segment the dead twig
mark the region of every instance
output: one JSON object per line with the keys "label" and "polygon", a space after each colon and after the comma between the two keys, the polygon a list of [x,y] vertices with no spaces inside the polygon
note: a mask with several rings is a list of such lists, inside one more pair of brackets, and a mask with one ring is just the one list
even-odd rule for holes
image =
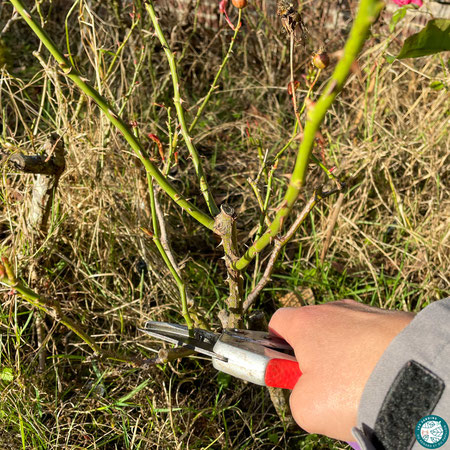
{"label": "dead twig", "polygon": [[173,255],[173,252],[169,242],[164,215],[160,204],[158,198],[157,191],[154,187],[154,203],[156,215],[158,220],[160,235],[160,240],[161,244],[165,251],[177,274],[181,277],[181,271]]}
{"label": "dead twig", "polygon": [[342,206],[345,195],[342,191],[338,197],[336,204],[335,204],[331,215],[329,221],[323,246],[320,257],[320,263],[323,264],[325,258],[330,244],[333,231]]}
{"label": "dead twig", "polygon": [[11,154],[4,153],[0,153],[2,164],[7,163],[13,170],[36,175],[33,188],[28,220],[31,229],[44,233],[47,228],[48,220],[52,207],[57,187],[61,176],[65,169],[64,144],[59,135],[53,134],[44,145],[42,154],[38,155],[26,155],[20,152]]}
{"label": "dead twig", "polygon": [[188,291],[187,286],[183,278],[181,270],[174,256],[170,243],[163,212],[158,199],[158,192],[153,185],[154,193],[154,208],[158,222],[159,240],[161,246],[173,269],[177,275],[175,279],[179,287],[184,293],[187,302],[187,306],[191,309],[190,314],[193,318],[195,322],[195,325],[205,329],[210,329],[209,325],[205,319],[198,312],[192,297]]}

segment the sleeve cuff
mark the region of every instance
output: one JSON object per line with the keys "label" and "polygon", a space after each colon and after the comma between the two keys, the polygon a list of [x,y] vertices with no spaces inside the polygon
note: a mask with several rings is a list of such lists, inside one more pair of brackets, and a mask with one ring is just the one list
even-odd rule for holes
{"label": "sleeve cuff", "polygon": [[[358,427],[352,430],[362,449],[374,449],[374,431],[380,424],[379,416],[389,402],[395,405],[395,401],[401,398],[391,391],[395,388],[401,389],[402,380],[398,378],[400,373],[408,372],[408,365],[421,366],[437,378],[443,381],[442,392],[436,393],[436,404],[432,405],[433,414],[444,416],[449,415],[448,408],[450,401],[449,388],[445,389],[445,381],[449,384],[450,370],[450,298],[431,304],[417,315],[413,320],[390,344],[380,359],[366,384],[360,403],[358,413]],[[414,384],[414,378],[411,378],[407,383]],[[415,438],[413,429],[410,438]]]}

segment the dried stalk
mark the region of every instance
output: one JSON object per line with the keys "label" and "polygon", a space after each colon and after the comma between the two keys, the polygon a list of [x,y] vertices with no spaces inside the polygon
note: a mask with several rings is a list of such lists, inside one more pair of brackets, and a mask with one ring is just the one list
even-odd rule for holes
{"label": "dried stalk", "polygon": [[45,344],[44,332],[44,328],[42,322],[39,311],[36,315],[35,322],[36,331],[38,347],[39,369],[41,372],[45,372],[46,360],[46,352],[44,342]]}
{"label": "dried stalk", "polygon": [[[175,280],[179,290],[182,309],[182,314],[189,329],[193,328],[193,322],[189,312],[186,287],[181,275],[168,243],[167,236],[165,229],[165,224],[162,216],[162,212],[160,211],[161,222],[158,218],[158,208],[156,205],[156,195],[153,184],[153,180],[151,176],[147,174],[152,218],[153,232],[152,238],[165,263]],[[163,239],[160,238],[163,234]],[[164,230],[162,233],[160,229]]]}
{"label": "dried stalk", "polygon": [[[301,132],[303,132],[303,127],[301,123],[300,115],[297,109],[297,99],[295,83],[294,76],[294,62],[293,58],[294,52],[295,32],[291,30],[290,35],[290,86],[291,92],[294,111],[295,116],[297,121],[297,124]],[[293,134],[296,135],[296,126]]]}
{"label": "dried stalk", "polygon": [[342,191],[338,197],[338,199],[335,205],[330,218],[329,221],[323,246],[320,257],[321,265],[324,261],[331,241],[332,234],[340,212],[343,202],[345,195]]}

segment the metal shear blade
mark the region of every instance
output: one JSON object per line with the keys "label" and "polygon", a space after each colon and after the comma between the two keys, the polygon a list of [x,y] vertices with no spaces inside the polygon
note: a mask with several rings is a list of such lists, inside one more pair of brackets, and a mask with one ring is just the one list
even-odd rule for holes
{"label": "metal shear blade", "polygon": [[177,345],[182,345],[192,349],[201,354],[226,362],[228,361],[228,359],[215,353],[213,349],[220,335],[206,330],[198,329],[189,330],[186,326],[164,322],[149,321],[145,323],[144,328],[140,330],[153,337]]}
{"label": "metal shear blade", "polygon": [[224,330],[224,334],[230,335],[235,339],[239,341],[251,343],[267,348],[271,348],[280,351],[290,354],[293,354],[293,350],[291,346],[283,339],[267,332],[251,330],[239,329],[228,329]]}

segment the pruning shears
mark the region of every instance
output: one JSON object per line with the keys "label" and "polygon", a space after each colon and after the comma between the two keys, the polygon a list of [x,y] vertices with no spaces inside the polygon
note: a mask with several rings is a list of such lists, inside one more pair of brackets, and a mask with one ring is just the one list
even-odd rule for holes
{"label": "pruning shears", "polygon": [[238,329],[226,329],[219,333],[196,328],[189,330],[186,326],[164,322],[147,321],[140,331],[144,332],[157,339],[177,345],[187,347],[200,354],[210,357],[214,368],[225,373],[257,385],[289,389],[293,389],[302,373],[291,346],[283,339],[266,332]]}
{"label": "pruning shears", "polygon": [[[187,347],[200,354],[210,357],[214,368],[238,378],[262,386],[290,389],[292,390],[302,374],[292,348],[285,340],[266,332],[238,329],[226,329],[219,333],[196,328],[189,330],[186,326],[165,322],[147,321],[141,330],[154,338],[177,345]],[[347,442],[354,450],[361,450],[358,444],[353,442]]]}

